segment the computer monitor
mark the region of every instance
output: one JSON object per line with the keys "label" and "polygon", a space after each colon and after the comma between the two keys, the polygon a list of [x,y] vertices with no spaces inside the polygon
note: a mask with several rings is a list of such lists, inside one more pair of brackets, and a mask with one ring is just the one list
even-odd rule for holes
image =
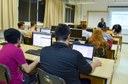
{"label": "computer monitor", "polygon": [[52,37],[50,33],[37,32],[33,32],[33,45],[36,46],[43,47],[50,46],[52,41]]}
{"label": "computer monitor", "polygon": [[55,30],[57,26],[51,26],[51,31],[55,31]]}
{"label": "computer monitor", "polygon": [[69,29],[71,30],[71,34],[70,37],[75,38],[82,38],[82,30],[80,29]]}
{"label": "computer monitor", "polygon": [[93,54],[94,46],[93,45],[83,44],[73,44],[73,49],[78,51],[86,58],[92,60],[93,58]]}
{"label": "computer monitor", "polygon": [[75,28],[75,25],[70,25],[72,24],[68,25],[70,28]]}
{"label": "computer monitor", "polygon": [[51,33],[51,29],[45,28],[40,28],[40,32],[49,33]]}

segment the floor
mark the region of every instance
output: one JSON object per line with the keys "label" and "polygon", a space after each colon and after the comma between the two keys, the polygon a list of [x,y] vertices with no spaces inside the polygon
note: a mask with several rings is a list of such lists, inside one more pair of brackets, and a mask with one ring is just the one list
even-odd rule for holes
{"label": "floor", "polygon": [[128,44],[124,44],[123,43],[121,52],[118,53],[118,59],[115,65],[113,78],[112,83],[113,84],[128,84],[128,50],[127,52],[128,48]]}

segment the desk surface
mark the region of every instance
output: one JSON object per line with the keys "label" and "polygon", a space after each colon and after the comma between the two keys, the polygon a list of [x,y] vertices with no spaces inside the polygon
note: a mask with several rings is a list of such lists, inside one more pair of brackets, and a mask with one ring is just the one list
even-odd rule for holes
{"label": "desk surface", "polygon": [[96,68],[96,70],[92,73],[90,75],[99,77],[108,79],[111,78],[113,72],[114,64],[114,60],[101,58],[96,57],[93,59],[97,59],[101,61],[102,62],[102,66]]}

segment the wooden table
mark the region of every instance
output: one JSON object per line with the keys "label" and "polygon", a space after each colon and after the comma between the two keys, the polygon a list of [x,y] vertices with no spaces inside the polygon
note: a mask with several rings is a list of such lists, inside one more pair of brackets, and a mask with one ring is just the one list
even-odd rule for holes
{"label": "wooden table", "polygon": [[81,79],[82,78],[89,78],[91,80],[91,84],[111,84],[112,80],[114,65],[114,60],[109,59],[99,58],[95,57],[94,59],[97,59],[101,61],[102,62],[102,66],[98,67],[97,67],[95,71],[89,75],[86,75],[80,74]]}
{"label": "wooden table", "polygon": [[118,43],[120,46],[120,50],[121,52],[122,44],[122,36],[120,35],[113,35],[114,40],[115,39],[118,39],[119,41],[119,43]]}

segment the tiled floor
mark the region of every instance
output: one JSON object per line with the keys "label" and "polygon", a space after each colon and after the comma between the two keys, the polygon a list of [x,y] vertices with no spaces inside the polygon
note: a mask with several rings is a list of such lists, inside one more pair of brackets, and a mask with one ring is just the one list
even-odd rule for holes
{"label": "tiled floor", "polygon": [[123,44],[122,49],[123,50],[119,53],[118,54],[118,59],[116,65],[115,63],[115,67],[114,70],[115,68],[112,82],[112,84],[128,84],[128,44]]}

